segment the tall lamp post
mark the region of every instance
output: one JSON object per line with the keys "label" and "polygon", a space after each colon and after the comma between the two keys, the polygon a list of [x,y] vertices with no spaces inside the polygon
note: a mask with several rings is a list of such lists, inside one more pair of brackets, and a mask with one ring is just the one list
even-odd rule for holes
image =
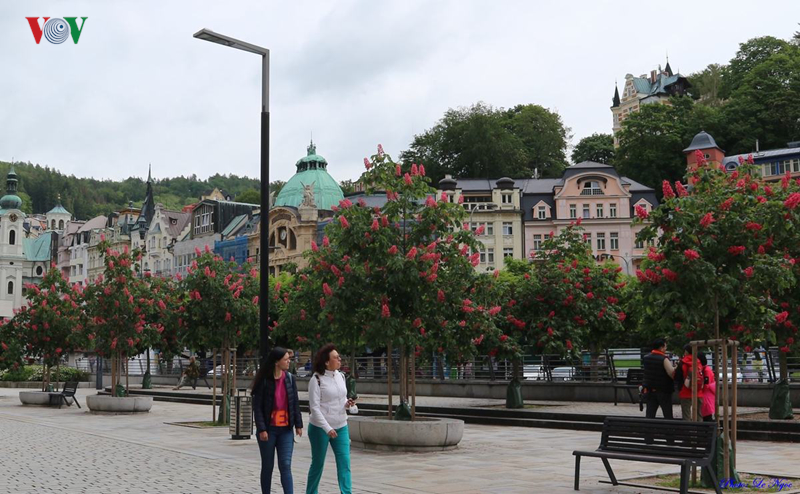
{"label": "tall lamp post", "polygon": [[262,359],[266,358],[269,348],[268,314],[269,314],[268,277],[269,250],[268,245],[269,180],[269,67],[270,51],[265,48],[255,45],[203,28],[192,37],[256,54],[262,57],[262,93],[261,116],[261,201],[259,258],[260,266],[260,282],[259,301],[260,315],[259,319],[260,335],[260,355]]}
{"label": "tall lamp post", "polygon": [[627,257],[615,255],[604,253],[600,255],[601,260],[602,259],[606,259],[610,258],[613,259],[615,258],[620,259],[625,262],[626,270],[626,274],[630,275],[630,267]]}

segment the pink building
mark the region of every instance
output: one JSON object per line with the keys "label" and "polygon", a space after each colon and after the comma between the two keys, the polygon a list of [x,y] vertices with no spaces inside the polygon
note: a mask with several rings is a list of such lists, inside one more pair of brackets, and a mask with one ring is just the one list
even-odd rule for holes
{"label": "pink building", "polygon": [[612,166],[593,162],[583,162],[567,168],[560,179],[527,179],[522,190],[522,203],[524,230],[524,247],[528,256],[537,251],[552,232],[556,233],[581,217],[586,239],[598,261],[610,258],[620,265],[627,274],[633,274],[645,255],[647,246],[636,241],[636,234],[642,227],[632,225],[635,206],[639,205],[650,211],[659,204],[654,190],[625,177],[621,177]]}

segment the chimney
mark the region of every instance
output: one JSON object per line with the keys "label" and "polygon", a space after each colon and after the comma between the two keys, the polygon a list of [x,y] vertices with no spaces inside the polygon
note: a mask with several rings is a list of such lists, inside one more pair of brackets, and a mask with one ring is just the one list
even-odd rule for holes
{"label": "chimney", "polygon": [[652,70],[650,76],[650,81],[651,83],[655,83],[656,79],[657,75],[656,77],[657,72],[656,70]]}

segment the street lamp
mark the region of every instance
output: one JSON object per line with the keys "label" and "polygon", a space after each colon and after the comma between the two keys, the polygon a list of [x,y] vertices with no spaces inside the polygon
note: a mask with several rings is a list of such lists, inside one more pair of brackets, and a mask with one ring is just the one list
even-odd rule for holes
{"label": "street lamp", "polygon": [[269,346],[268,315],[269,308],[268,287],[268,267],[269,259],[268,236],[269,190],[269,67],[270,52],[268,49],[226,36],[204,28],[193,35],[195,38],[234,48],[262,56],[262,93],[261,116],[261,183],[260,252],[260,285],[259,298],[260,316],[259,320],[260,332],[260,354],[262,359],[266,357]]}
{"label": "street lamp", "polygon": [[630,275],[630,268],[629,263],[627,258],[623,256],[618,256],[610,254],[604,253],[600,255],[600,259],[607,258],[617,258],[622,260],[625,262],[626,270],[626,274]]}

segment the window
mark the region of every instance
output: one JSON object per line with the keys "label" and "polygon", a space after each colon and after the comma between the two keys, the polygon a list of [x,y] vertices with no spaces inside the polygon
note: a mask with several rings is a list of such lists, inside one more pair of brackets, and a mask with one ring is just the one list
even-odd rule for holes
{"label": "window", "polygon": [[51,223],[51,229],[55,230],[56,228],[56,221],[54,218]]}
{"label": "window", "polygon": [[609,217],[612,218],[616,218],[617,216],[617,206],[615,203],[609,205]]}
{"label": "window", "polygon": [[583,190],[581,191],[581,195],[603,195],[603,193],[599,183],[595,181],[589,181],[584,183]]}
{"label": "window", "polygon": [[533,250],[537,250],[535,251],[541,250],[542,239],[541,241],[542,235],[540,234],[536,234],[534,235],[533,236]]}
{"label": "window", "polygon": [[643,249],[644,247],[644,242],[641,240],[637,239],[635,243],[635,248],[638,249]]}
{"label": "window", "polygon": [[479,250],[479,255],[480,263],[486,263],[486,252],[485,250],[481,250],[480,252]]}
{"label": "window", "polygon": [[10,230],[9,233],[9,245],[15,245],[16,238],[16,234],[15,230]]}
{"label": "window", "polygon": [[43,270],[42,266],[38,266],[36,269],[36,272],[37,276],[41,276],[43,274]]}
{"label": "window", "polygon": [[511,194],[507,194],[503,193],[505,194],[501,194],[501,203],[504,205],[511,205],[512,203],[512,196]]}
{"label": "window", "polygon": [[546,208],[543,206],[539,206],[538,209],[538,219],[540,219],[541,220],[546,219]]}
{"label": "window", "polygon": [[597,237],[596,242],[598,252],[606,249],[605,237],[605,233],[597,233]]}
{"label": "window", "polygon": [[504,248],[503,251],[503,258],[513,257],[513,248]]}
{"label": "window", "polygon": [[62,230],[64,229],[64,220],[60,220],[59,223],[59,229]]}
{"label": "window", "polygon": [[9,281],[7,287],[7,291],[8,295],[13,295],[14,293],[14,285],[13,281]]}
{"label": "window", "polygon": [[591,232],[588,232],[584,233],[584,241],[591,250],[592,242],[592,236]]}
{"label": "window", "polygon": [[610,233],[610,249],[613,250],[619,250],[619,241],[618,234],[617,232],[614,232]]}
{"label": "window", "polygon": [[494,248],[488,248],[487,251],[487,259],[489,264],[494,264],[495,260],[494,259]]}
{"label": "window", "polygon": [[577,207],[575,204],[571,204],[570,207],[570,219],[574,219],[577,218]]}
{"label": "window", "polygon": [[513,235],[513,223],[511,222],[503,222],[502,226],[503,230],[503,235]]}
{"label": "window", "polygon": [[793,171],[796,172],[800,172],[800,159],[794,159],[792,160],[793,166]]}
{"label": "window", "polygon": [[596,207],[596,217],[599,218],[603,218],[604,216],[604,208],[603,204],[597,204]]}
{"label": "window", "polygon": [[494,224],[493,222],[489,222],[487,223],[486,224],[486,235],[494,235],[493,228]]}
{"label": "window", "polygon": [[583,218],[586,219],[590,218],[590,207],[588,204],[584,204],[583,207]]}

